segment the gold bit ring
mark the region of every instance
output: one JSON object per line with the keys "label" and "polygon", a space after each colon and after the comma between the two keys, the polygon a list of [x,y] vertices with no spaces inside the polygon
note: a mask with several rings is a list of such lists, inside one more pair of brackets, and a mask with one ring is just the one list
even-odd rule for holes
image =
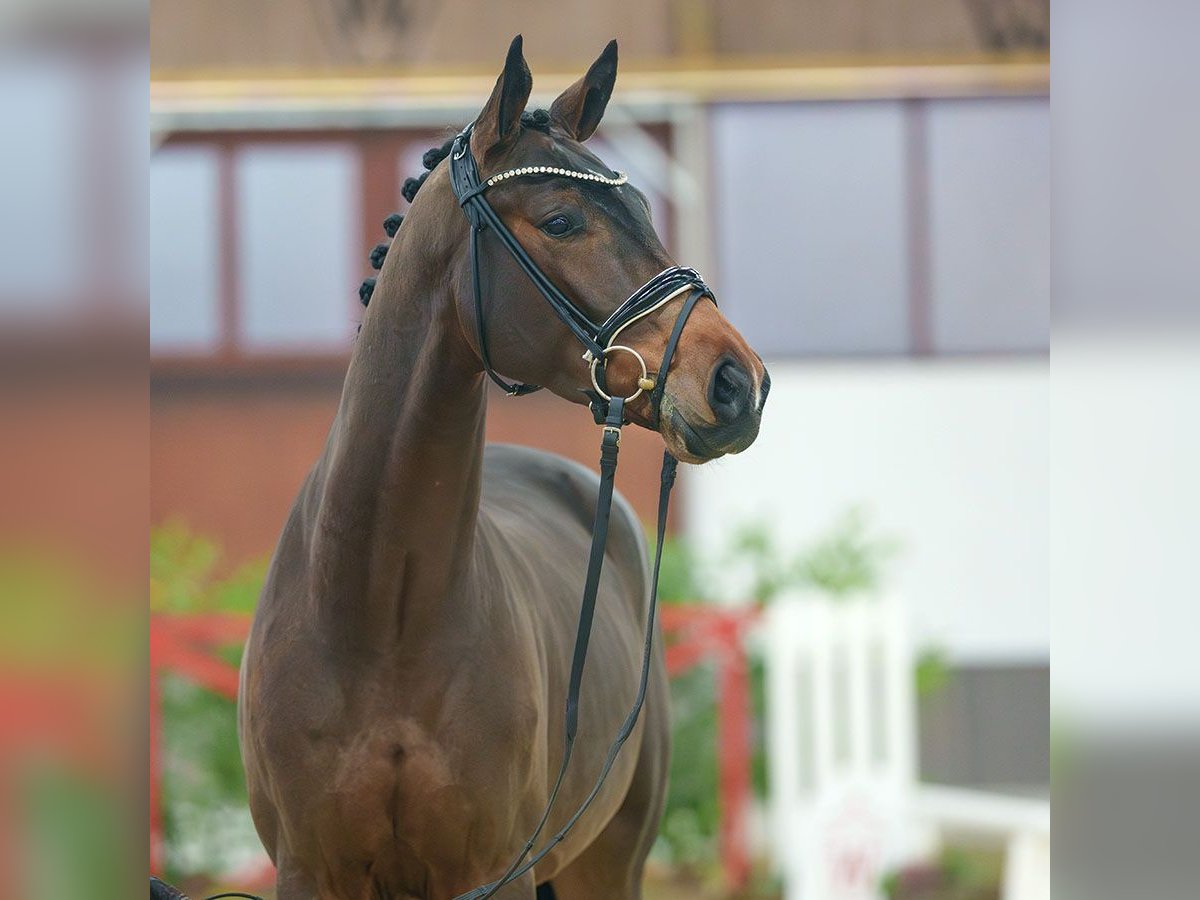
{"label": "gold bit ring", "polygon": [[589,368],[592,385],[596,392],[606,400],[612,400],[611,396],[601,389],[597,376],[597,368],[601,361],[606,359],[609,354],[615,351],[623,351],[632,355],[637,361],[641,370],[640,376],[637,381],[638,386],[636,391],[624,400],[629,402],[641,395],[644,390],[653,389],[654,382],[649,378],[646,363],[640,353],[631,347],[624,345],[612,345],[604,349],[603,357],[592,357]]}

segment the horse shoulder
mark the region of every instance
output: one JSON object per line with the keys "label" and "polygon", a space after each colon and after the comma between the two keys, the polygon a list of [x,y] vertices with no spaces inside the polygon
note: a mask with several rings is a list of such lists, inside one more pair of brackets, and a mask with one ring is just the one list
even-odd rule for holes
{"label": "horse shoulder", "polygon": [[[516,445],[488,444],[484,456],[483,493],[485,507],[528,512],[527,518],[542,526],[541,532],[553,531],[560,543],[566,543],[566,529],[589,540],[595,517],[600,476],[581,464],[552,453]],[[648,563],[646,535],[631,505],[617,490],[614,494],[607,548],[609,565],[620,577],[636,611],[643,609],[648,578]],[[581,567],[586,563],[586,556],[575,553],[569,557],[572,566]],[[538,556],[545,557],[554,551],[554,546],[542,548]]]}

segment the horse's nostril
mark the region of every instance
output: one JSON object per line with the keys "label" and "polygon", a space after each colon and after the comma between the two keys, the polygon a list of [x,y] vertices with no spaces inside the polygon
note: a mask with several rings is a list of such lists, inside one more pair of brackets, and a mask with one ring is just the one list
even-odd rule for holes
{"label": "horse's nostril", "polygon": [[734,421],[744,413],[750,404],[750,396],[753,382],[748,372],[732,359],[724,359],[714,369],[709,388],[709,402],[718,421],[723,424]]}
{"label": "horse's nostril", "polygon": [[714,399],[720,403],[730,403],[735,401],[738,393],[737,377],[734,373],[734,363],[724,362],[717,369],[714,376]]}

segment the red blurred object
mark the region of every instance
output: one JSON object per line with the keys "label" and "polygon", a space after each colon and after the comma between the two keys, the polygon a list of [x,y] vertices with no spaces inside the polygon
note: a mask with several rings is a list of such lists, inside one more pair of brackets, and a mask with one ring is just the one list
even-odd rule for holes
{"label": "red blurred object", "polygon": [[[721,810],[720,843],[721,865],[730,887],[744,886],[750,872],[745,818],[751,801],[751,712],[748,665],[744,644],[745,631],[757,618],[756,610],[715,608],[708,606],[671,606],[661,609],[661,624],[668,641],[666,663],[669,675],[677,676],[710,659],[715,664],[717,689],[719,784]],[[149,760],[150,870],[162,872],[161,747],[162,723],[158,678],[164,672],[176,673],[230,699],[238,696],[238,668],[219,656],[218,649],[243,643],[250,627],[250,616],[223,614],[189,615],[158,614],[151,616],[149,638],[150,674],[150,737]],[[240,882],[254,889],[272,883],[270,870],[247,872]]]}
{"label": "red blurred object", "polygon": [[666,662],[669,675],[676,676],[709,659],[715,664],[718,723],[718,782],[721,814],[719,844],[723,872],[728,887],[743,887],[750,874],[747,817],[752,796],[751,771],[752,745],[749,669],[744,641],[746,630],[758,619],[757,608],[730,609],[707,606],[667,606],[661,610],[661,624],[668,638]]}
{"label": "red blurred object", "polygon": [[216,655],[219,648],[243,644],[248,633],[251,620],[249,616],[225,614],[185,615],[155,614],[150,617],[149,638],[149,800],[150,870],[159,873],[163,872],[161,783],[162,775],[161,755],[162,719],[159,677],[166,671],[179,674],[223,696],[236,699],[239,680],[238,668]]}

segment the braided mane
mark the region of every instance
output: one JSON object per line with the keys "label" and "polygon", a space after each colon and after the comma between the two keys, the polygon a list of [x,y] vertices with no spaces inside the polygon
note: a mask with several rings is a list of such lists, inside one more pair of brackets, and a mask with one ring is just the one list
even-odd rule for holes
{"label": "braided mane", "polygon": [[[430,173],[449,155],[454,140],[452,136],[441,145],[427,150],[422,157],[422,165],[426,171],[418,176],[406,178],[400,193],[410,205]],[[521,127],[548,134],[550,125],[550,114],[544,109],[522,112]],[[381,270],[391,241],[376,244],[369,254],[370,265],[375,271]],[[383,228],[388,238],[394,238],[404,219],[402,214],[396,212],[389,215],[383,222]],[[376,277],[369,277],[360,284],[359,299],[364,307],[368,305],[376,283]]]}

